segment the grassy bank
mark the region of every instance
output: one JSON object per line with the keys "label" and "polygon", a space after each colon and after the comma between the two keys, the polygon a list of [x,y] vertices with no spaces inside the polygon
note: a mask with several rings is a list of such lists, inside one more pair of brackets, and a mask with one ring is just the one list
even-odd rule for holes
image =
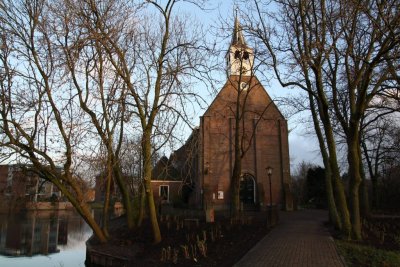
{"label": "grassy bank", "polygon": [[390,251],[379,249],[373,247],[352,242],[339,240],[335,240],[340,255],[344,257],[347,267],[356,267],[360,266],[367,267],[396,267],[400,266],[400,252]]}

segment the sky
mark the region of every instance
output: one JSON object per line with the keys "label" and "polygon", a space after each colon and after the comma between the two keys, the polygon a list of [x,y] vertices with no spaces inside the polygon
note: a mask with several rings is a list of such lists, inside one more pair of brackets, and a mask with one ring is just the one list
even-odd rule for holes
{"label": "sky", "polygon": [[[298,165],[303,161],[312,163],[318,165],[322,165],[317,138],[313,135],[308,133],[313,126],[299,123],[299,116],[311,117],[311,114],[304,113],[304,114],[287,117],[288,123],[288,127],[290,132],[289,137],[289,147],[291,171],[293,173]],[[233,20],[235,7],[238,6],[238,15],[240,20],[240,5],[237,5],[237,1],[231,0],[215,0],[210,2],[209,10],[206,11],[199,8],[194,8],[193,5],[179,7],[183,12],[187,12],[193,16],[201,23],[209,27],[208,36],[209,34],[210,39],[215,38],[215,25],[219,25],[221,20],[226,21]],[[300,92],[298,91],[281,87],[276,80],[273,80],[273,73],[272,72],[266,75],[272,79],[268,85],[264,84],[265,89],[281,110],[283,114],[286,114],[285,107],[280,106],[278,100]],[[205,96],[209,104],[213,99],[214,95]],[[231,39],[228,38],[222,42],[226,42],[226,47],[227,49]],[[199,117],[205,111],[199,110]],[[199,119],[197,119],[197,124],[199,123]],[[221,81],[225,78],[221,77]],[[190,132],[186,135],[189,136]]]}
{"label": "sky", "polygon": [[[231,32],[221,33],[218,29],[218,25],[221,25],[221,21],[231,21],[233,27],[234,16],[236,7],[238,6],[238,15],[240,20],[240,6],[237,5],[237,1],[231,0],[210,0],[206,9],[201,9],[192,4],[186,4],[179,2],[177,6],[176,14],[186,13],[205,26],[207,30],[207,38],[211,40],[215,40],[217,34],[226,36],[225,40],[219,36],[218,45],[225,49],[229,47]],[[318,142],[313,136],[304,134],[313,126],[305,125],[298,122],[299,116],[287,117],[289,130],[289,146],[291,170],[293,172],[298,164],[303,161],[310,162],[315,164],[322,165],[322,161],[319,155]],[[283,114],[286,114],[285,107],[280,106],[278,99],[287,98],[291,94],[296,94],[296,90],[283,88],[277,82],[272,80],[269,84],[264,84],[265,89],[281,110]],[[207,102],[204,108],[211,103],[217,92],[210,93],[207,89],[201,87],[195,88],[197,92],[202,92],[202,95]],[[197,113],[193,117],[192,125],[199,125],[200,120],[199,117],[206,111],[199,109]],[[188,138],[191,132],[188,126],[183,132],[181,137],[182,141]],[[218,78],[221,82],[225,82],[226,77],[220,73]],[[171,150],[178,149],[181,144],[175,143]],[[273,77],[273,72],[264,74],[268,77]],[[222,58],[218,60],[224,65],[224,59]],[[311,116],[308,114],[301,114],[304,116]],[[165,155],[169,154],[166,148]],[[222,88],[222,83],[218,86]]]}

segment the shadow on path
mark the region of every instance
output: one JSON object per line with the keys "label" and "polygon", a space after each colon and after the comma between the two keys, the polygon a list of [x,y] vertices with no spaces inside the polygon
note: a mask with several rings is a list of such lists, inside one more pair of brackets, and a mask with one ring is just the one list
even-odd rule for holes
{"label": "shadow on path", "polygon": [[238,267],[252,266],[251,267],[261,266],[302,267],[345,267],[338,254],[332,238],[323,223],[328,220],[328,215],[327,211],[319,210],[302,210],[291,212],[280,212],[280,223],[239,261],[235,266]]}

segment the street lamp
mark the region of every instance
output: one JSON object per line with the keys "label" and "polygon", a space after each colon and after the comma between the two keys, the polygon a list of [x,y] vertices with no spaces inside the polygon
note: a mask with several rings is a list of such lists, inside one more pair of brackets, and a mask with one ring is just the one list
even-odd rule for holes
{"label": "street lamp", "polygon": [[269,166],[266,169],[267,174],[269,178],[269,183],[270,199],[270,205],[272,208],[272,186],[271,179],[273,168]]}

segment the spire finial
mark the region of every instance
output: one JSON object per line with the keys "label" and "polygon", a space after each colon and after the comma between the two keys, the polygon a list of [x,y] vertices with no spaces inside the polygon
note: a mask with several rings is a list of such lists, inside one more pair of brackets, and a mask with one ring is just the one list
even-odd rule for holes
{"label": "spire finial", "polygon": [[238,17],[238,11],[239,9],[237,5],[236,4],[235,11],[235,18],[237,21]]}

